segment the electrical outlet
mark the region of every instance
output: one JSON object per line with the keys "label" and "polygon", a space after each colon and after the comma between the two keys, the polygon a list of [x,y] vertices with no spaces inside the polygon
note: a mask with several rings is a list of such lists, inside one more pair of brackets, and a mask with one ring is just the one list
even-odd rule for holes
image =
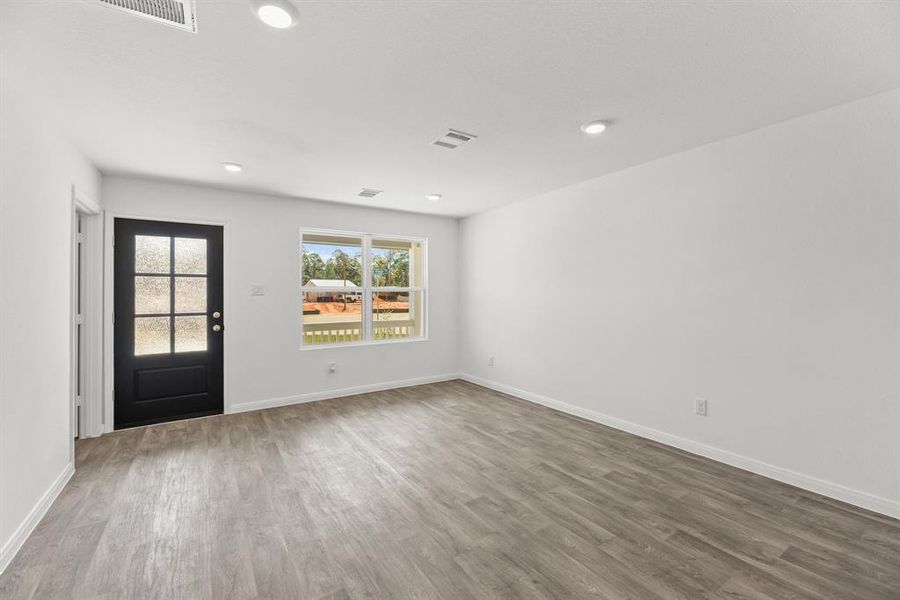
{"label": "electrical outlet", "polygon": [[494,367],[495,363],[495,359],[493,355],[491,355],[488,360],[488,366],[490,367]]}
{"label": "electrical outlet", "polygon": [[334,362],[330,362],[328,367],[329,373],[335,373],[336,371],[336,363]]}
{"label": "electrical outlet", "polygon": [[700,398],[695,398],[694,403],[694,410],[696,415],[703,416],[707,416],[707,400]]}

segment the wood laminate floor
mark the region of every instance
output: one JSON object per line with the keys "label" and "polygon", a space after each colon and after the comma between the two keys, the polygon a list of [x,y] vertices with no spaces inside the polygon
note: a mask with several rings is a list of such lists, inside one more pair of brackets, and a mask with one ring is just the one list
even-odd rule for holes
{"label": "wood laminate floor", "polygon": [[119,432],[77,443],[77,473],[0,580],[0,598],[15,599],[437,598],[770,599],[900,599],[900,522],[606,427],[457,381],[248,413],[179,422]]}

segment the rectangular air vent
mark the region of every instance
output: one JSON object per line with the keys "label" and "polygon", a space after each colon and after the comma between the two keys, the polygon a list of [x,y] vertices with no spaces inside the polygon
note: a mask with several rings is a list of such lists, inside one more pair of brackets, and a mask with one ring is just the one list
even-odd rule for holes
{"label": "rectangular air vent", "polygon": [[450,129],[431,143],[433,145],[449,149],[454,149],[476,138],[477,136],[452,129]]}
{"label": "rectangular air vent", "polygon": [[363,188],[358,192],[358,196],[363,197],[372,198],[383,192],[380,190],[367,188]]}
{"label": "rectangular air vent", "polygon": [[196,32],[195,0],[96,0],[103,5],[113,7],[132,14],[194,33]]}

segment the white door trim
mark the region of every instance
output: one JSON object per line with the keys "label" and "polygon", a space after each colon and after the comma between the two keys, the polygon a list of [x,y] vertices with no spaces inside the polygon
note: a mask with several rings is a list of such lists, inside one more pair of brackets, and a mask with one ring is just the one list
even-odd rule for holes
{"label": "white door trim", "polygon": [[77,352],[76,311],[78,276],[77,247],[78,241],[77,220],[79,213],[82,218],[81,277],[82,299],[82,392],[81,437],[93,437],[102,434],[103,389],[102,384],[103,356],[102,339],[103,285],[102,258],[103,219],[102,212],[98,203],[74,185],[72,189],[72,219],[71,328],[70,332],[71,366],[70,373],[71,409],[70,419],[71,459],[74,453]]}
{"label": "white door trim", "polygon": [[78,212],[90,215],[99,215],[101,212],[101,208],[99,204],[83,192],[73,184],[72,187],[72,197],[73,205]]}

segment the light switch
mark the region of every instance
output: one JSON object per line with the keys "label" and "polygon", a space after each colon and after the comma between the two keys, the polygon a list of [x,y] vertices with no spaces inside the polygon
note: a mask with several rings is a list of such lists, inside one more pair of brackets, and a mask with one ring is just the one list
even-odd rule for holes
{"label": "light switch", "polygon": [[254,284],[250,286],[250,296],[265,296],[265,289],[263,285]]}

